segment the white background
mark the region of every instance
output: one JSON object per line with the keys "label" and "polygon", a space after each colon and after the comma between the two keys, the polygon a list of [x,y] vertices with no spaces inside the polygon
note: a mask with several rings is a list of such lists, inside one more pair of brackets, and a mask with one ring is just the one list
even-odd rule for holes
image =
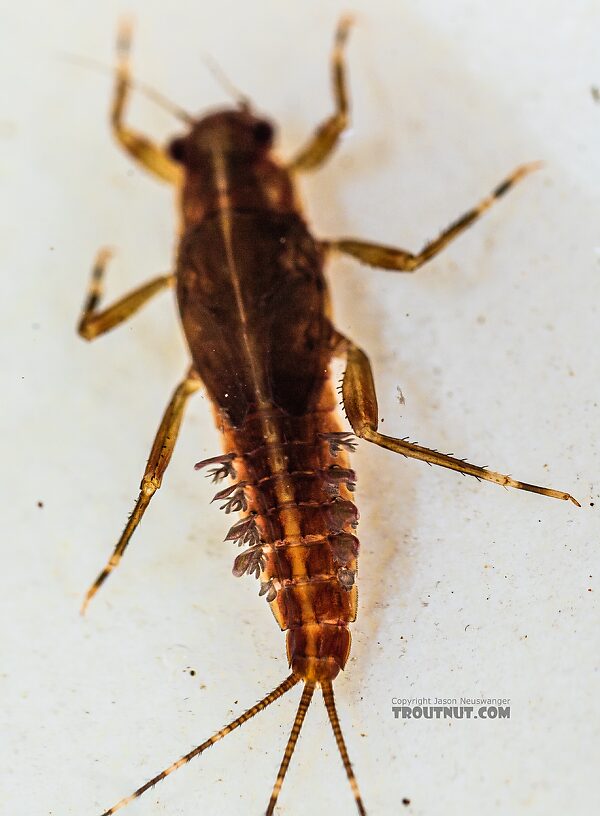
{"label": "white background", "polygon": [[[598,306],[600,294],[600,106],[592,100],[591,85],[600,84],[600,3],[544,0],[384,2],[354,2],[357,22],[348,51],[354,128],[328,167],[303,183],[310,221],[319,237],[353,235],[417,249],[524,161],[543,159],[547,164],[416,276],[393,275],[341,259],[329,271],[338,326],[369,351],[375,371],[384,430],[523,478],[575,493],[583,507],[498,488],[361,444],[355,457],[361,513],[360,607],[351,660],[336,685],[340,715],[368,812],[372,814],[590,814],[600,808],[598,677]],[[95,816],[276,686],[287,673],[283,639],[254,581],[230,576],[234,547],[222,541],[229,522],[209,501],[213,490],[191,465],[221,450],[204,395],[192,401],[170,470],[123,562],[82,618],[77,611],[85,590],[104,564],[130,511],[160,415],[187,362],[170,294],[161,295],[134,320],[89,347],[73,331],[93,257],[102,244],[118,250],[108,274],[107,302],[172,265],[176,218],[171,191],[134,167],[113,143],[107,123],[111,77],[67,62],[65,52],[111,64],[117,21],[126,9],[135,12],[134,73],[192,111],[229,103],[201,61],[210,52],[239,86],[281,125],[281,155],[289,155],[331,109],[328,63],[333,31],[344,2],[218,2],[4,2],[0,6],[2,99],[0,118],[2,370],[2,569],[0,575],[0,757],[4,813]],[[300,693],[296,691],[128,808],[131,816],[263,813]],[[316,696],[281,796],[279,813],[347,814],[354,808],[320,698]],[[481,696],[511,697],[510,722],[402,722],[391,717],[392,696]],[[159,141],[182,130],[167,114],[137,95],[129,120]]]}

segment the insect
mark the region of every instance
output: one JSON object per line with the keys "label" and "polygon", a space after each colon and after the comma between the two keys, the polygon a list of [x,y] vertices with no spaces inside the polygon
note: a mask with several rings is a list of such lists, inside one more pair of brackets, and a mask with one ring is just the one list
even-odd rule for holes
{"label": "insect", "polygon": [[[179,187],[182,225],[175,272],[152,280],[104,310],[99,309],[108,252],[98,254],[78,332],[89,341],[124,322],[161,290],[174,287],[192,366],[174,392],[157,431],[134,510],[108,562],[86,595],[84,609],[121,559],[168,466],[188,399],[203,385],[211,399],[225,452],[197,463],[217,483],[231,477],[232,481],[213,496],[226,514],[242,512],[224,538],[243,548],[233,563],[233,575],[258,577],[260,589],[285,635],[290,674],[261,701],[102,814],[110,816],[298,685],[304,687],[266,812],[272,815],[315,689],[320,689],[359,814],[366,813],[349,757],[335,705],[333,682],[346,663],[352,646],[349,626],[357,615],[358,510],[353,500],[356,478],[347,458],[360,438],[398,453],[479,479],[579,504],[569,493],[523,482],[378,431],[377,397],[367,354],[333,326],[323,268],[328,257],[344,253],[369,266],[412,273],[459,235],[537,165],[520,166],[481,201],[417,254],[352,238],[325,241],[311,236],[302,215],[294,187],[295,176],[319,168],[336,146],[350,119],[344,52],[352,21],[343,17],[336,31],[332,60],[334,112],[287,164],[273,155],[274,127],[239,93],[236,106],[196,118],[179,109],[171,108],[189,129],[163,149],[125,125],[124,116],[132,81],[129,68],[130,30],[123,26],[119,39],[116,84],[111,115],[112,128],[120,145],[150,173]],[[350,429],[342,424],[328,365],[336,355],[347,360],[340,393]]]}

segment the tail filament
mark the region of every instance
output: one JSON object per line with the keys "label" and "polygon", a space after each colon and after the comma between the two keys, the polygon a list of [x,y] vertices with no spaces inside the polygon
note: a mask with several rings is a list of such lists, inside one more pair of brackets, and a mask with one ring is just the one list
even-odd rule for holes
{"label": "tail filament", "polygon": [[306,681],[295,719],[273,789],[265,816],[272,816],[278,797],[281,788],[299,736],[302,725],[314,692],[315,684],[308,681]]}
{"label": "tail filament", "polygon": [[163,779],[201,753],[235,729],[253,717],[283,695],[299,682],[300,677],[292,673],[289,677],[257,703],[236,719],[187,754],[182,757],[134,792],[134,793],[124,798],[111,808],[103,813],[102,816],[110,816],[132,801],[140,796]]}
{"label": "tail filament", "polygon": [[[241,715],[191,751],[183,756],[135,791],[104,812],[101,816],[111,816],[161,781],[166,777],[246,722],[290,690],[303,678],[293,672],[281,684]],[[313,696],[316,683],[311,681],[305,681],[303,692],[268,805],[265,816],[273,816],[281,788],[292,758],[304,720]],[[321,680],[320,683],[326,708],[336,741],[360,816],[366,816],[366,811],[361,798],[357,782],[350,762],[335,705],[332,680]]]}

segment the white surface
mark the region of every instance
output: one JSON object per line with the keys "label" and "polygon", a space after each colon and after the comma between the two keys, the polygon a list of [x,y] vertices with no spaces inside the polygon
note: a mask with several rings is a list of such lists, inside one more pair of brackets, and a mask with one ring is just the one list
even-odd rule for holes
{"label": "white surface", "polygon": [[[369,351],[375,370],[384,430],[576,494],[584,508],[474,482],[362,444],[356,456],[361,513],[360,609],[349,666],[336,685],[341,720],[369,814],[555,814],[596,812],[600,806],[598,708],[598,306],[600,294],[600,109],[589,88],[600,81],[598,2],[387,2],[353,3],[358,16],[348,52],[354,128],[329,166],[304,184],[311,222],[318,236],[354,235],[417,249],[524,160],[544,159],[548,163],[417,276],[392,275],[342,260],[330,272],[338,325]],[[192,403],[169,473],[122,563],[82,619],[77,612],[84,591],[104,563],[130,511],[159,417],[187,361],[172,304],[165,294],[124,327],[88,346],[73,333],[92,258],[107,243],[119,251],[108,273],[108,301],[171,265],[175,218],[171,192],[132,166],[111,141],[107,124],[111,78],[59,60],[62,51],[111,63],[117,19],[125,9],[136,12],[134,72],[192,111],[228,102],[200,60],[209,51],[238,85],[282,126],[282,150],[288,154],[331,109],[327,61],[335,22],[345,3],[158,3],[2,3],[2,238],[3,512],[3,569],[0,576],[2,800],[7,815],[95,816],[279,683],[287,673],[283,639],[253,581],[231,577],[232,547],[221,542],[229,523],[209,502],[212,490],[191,465],[220,449],[204,396]],[[260,813],[266,804],[297,703],[297,690],[126,810],[131,816]],[[279,813],[350,814],[353,803],[319,699],[315,699],[280,799]],[[510,696],[511,722],[399,722],[391,716],[391,696]],[[179,131],[178,122],[137,96],[129,120],[159,140]]]}

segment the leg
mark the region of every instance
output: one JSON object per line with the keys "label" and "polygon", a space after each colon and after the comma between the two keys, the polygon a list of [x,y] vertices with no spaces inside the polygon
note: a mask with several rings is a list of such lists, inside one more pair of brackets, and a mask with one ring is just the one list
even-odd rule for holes
{"label": "leg", "polygon": [[92,274],[78,329],[80,336],[87,340],[92,340],[125,321],[134,314],[152,297],[161,290],[174,284],[175,276],[169,275],[158,277],[140,287],[124,297],[103,311],[96,311],[102,295],[102,282],[107,261],[111,254],[109,250],[104,249],[99,252]]}
{"label": "leg", "polygon": [[335,111],[316,131],[310,140],[291,161],[288,170],[301,172],[316,169],[327,159],[336,146],[341,135],[348,125],[349,109],[346,81],[346,73],[343,50],[346,43],[352,19],[346,16],[341,19],[337,29],[332,59],[333,88]]}
{"label": "leg", "polygon": [[140,487],[140,493],[134,509],[108,563],[88,591],[82,607],[82,613],[84,613],[91,599],[108,576],[119,563],[132,535],[143,516],[155,492],[160,488],[163,477],[172,455],[188,398],[201,386],[200,379],[192,371],[184,381],[177,387],[165,412],[155,438],[150,455]]}
{"label": "leg", "polygon": [[386,436],[377,431],[378,421],[378,411],[376,394],[369,360],[363,351],[339,334],[335,352],[346,352],[347,364],[342,386],[343,403],[349,422],[357,436],[402,455],[444,467],[507,487],[511,487],[563,500],[568,500],[579,506],[578,502],[568,493],[517,481],[508,476],[485,469],[405,440]]}
{"label": "leg", "polygon": [[490,195],[454,222],[436,239],[429,243],[417,254],[394,248],[351,239],[321,242],[326,249],[351,255],[367,265],[396,271],[413,272],[436,255],[447,245],[475,221],[522,178],[539,167],[539,162],[518,167],[514,172],[498,185]]}
{"label": "leg", "polygon": [[171,160],[165,152],[145,137],[128,128],[123,122],[125,108],[130,90],[130,79],[129,56],[131,44],[131,28],[129,23],[123,22],[120,27],[117,45],[117,60],[116,81],[111,111],[111,123],[114,134],[117,140],[125,150],[141,165],[160,179],[175,183],[181,177],[181,171],[177,164]]}

